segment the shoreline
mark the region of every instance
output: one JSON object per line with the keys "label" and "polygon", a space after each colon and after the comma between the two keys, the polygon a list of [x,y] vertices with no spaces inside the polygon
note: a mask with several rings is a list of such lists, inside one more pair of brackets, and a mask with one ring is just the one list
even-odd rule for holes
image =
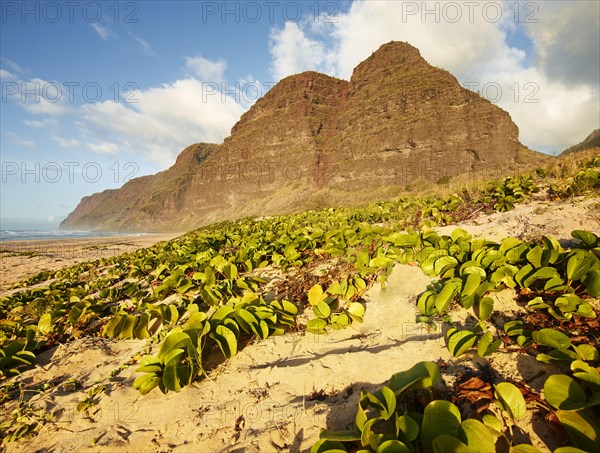
{"label": "shoreline", "polygon": [[104,236],[77,238],[13,240],[0,242],[0,292],[7,290],[11,285],[30,277],[44,270],[57,270],[81,263],[97,259],[110,257],[142,248],[149,247],[157,243],[175,238],[186,233],[166,233],[146,234],[138,236],[132,235]]}

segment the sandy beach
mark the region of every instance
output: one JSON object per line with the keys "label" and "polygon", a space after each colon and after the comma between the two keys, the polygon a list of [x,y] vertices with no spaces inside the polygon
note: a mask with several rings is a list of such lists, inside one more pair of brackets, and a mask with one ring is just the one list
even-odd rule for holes
{"label": "sandy beach", "polygon": [[0,292],[6,290],[12,285],[34,275],[43,270],[56,270],[80,263],[105,257],[109,257],[151,246],[162,241],[167,241],[184,233],[163,233],[135,236],[130,235],[69,239],[6,241],[0,242]]}
{"label": "sandy beach", "polygon": [[[261,341],[252,341],[235,356],[210,370],[206,376],[178,393],[161,394],[158,389],[143,397],[133,386],[139,359],[149,348],[147,340],[118,341],[95,337],[83,337],[40,354],[37,366],[24,372],[18,377],[25,382],[49,383],[50,390],[31,397],[30,404],[41,414],[52,414],[39,435],[7,446],[7,451],[220,451],[224,452],[307,451],[318,439],[321,426],[340,431],[352,426],[357,403],[361,390],[376,391],[393,373],[408,369],[421,360],[435,361],[443,367],[442,387],[452,389],[461,377],[473,375],[477,366],[492,369],[503,379],[522,383],[537,393],[542,391],[544,380],[556,370],[518,348],[509,348],[486,359],[454,360],[446,348],[442,329],[430,329],[416,322],[416,299],[431,281],[417,266],[396,264],[385,289],[376,283],[364,296],[367,309],[364,322],[351,328],[320,336],[304,332],[295,332]],[[565,245],[571,241],[571,230],[581,228],[600,232],[600,198],[593,197],[553,203],[541,200],[539,196],[507,213],[486,214],[459,224],[437,229],[445,235],[458,226],[477,236],[496,239],[508,236],[534,240],[547,232]],[[168,239],[168,235],[95,239],[71,241],[41,241],[30,246],[48,245],[48,252],[32,258],[21,256],[4,258],[3,269],[9,269],[8,278],[17,279],[16,269],[23,276],[45,266],[61,266],[91,258],[90,253],[106,256]],[[531,443],[542,451],[554,450],[558,445],[542,416],[532,410],[518,423],[516,441]],[[500,324],[524,311],[515,301],[515,290],[509,288],[494,294],[494,316]],[[90,390],[101,384],[105,389],[90,412],[79,412],[76,408]],[[455,320],[466,322],[469,312],[456,305],[450,313]],[[69,379],[78,383],[78,388],[66,391],[60,385]],[[67,257],[64,250],[79,251]],[[598,299],[589,301],[598,309]]]}

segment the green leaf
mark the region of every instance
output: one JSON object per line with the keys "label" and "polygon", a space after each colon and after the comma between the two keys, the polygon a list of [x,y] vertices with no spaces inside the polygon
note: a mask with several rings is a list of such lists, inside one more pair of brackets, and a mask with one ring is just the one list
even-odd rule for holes
{"label": "green leaf", "polygon": [[569,259],[567,263],[567,278],[571,281],[576,281],[581,279],[584,277],[594,264],[596,260],[595,257],[588,252],[580,251],[576,251]]}
{"label": "green leaf", "polygon": [[567,375],[559,374],[554,374],[547,379],[544,385],[544,395],[549,404],[558,409],[565,410],[578,410],[586,407],[587,398],[584,390],[576,381]]}
{"label": "green leaf", "polygon": [[505,253],[506,257],[511,264],[517,263],[521,261],[527,252],[528,248],[528,244],[524,243],[512,248]]}
{"label": "green leaf", "polygon": [[478,451],[466,445],[461,441],[453,436],[444,434],[439,436],[434,439],[432,445],[434,453],[479,453]]}
{"label": "green leaf", "polygon": [[491,452],[495,451],[495,439],[488,428],[481,422],[475,419],[467,419],[461,423],[461,430],[467,441],[467,446],[478,452]]}
{"label": "green leaf", "polygon": [[451,236],[451,237],[454,242],[458,242],[461,239],[467,240],[467,241],[471,239],[471,235],[465,230],[460,228],[457,228],[452,231]]}
{"label": "green leaf", "polygon": [[435,304],[436,298],[436,294],[428,290],[421,294],[418,300],[417,305],[420,312],[424,315],[429,316],[433,315],[436,311]]}
{"label": "green leaf", "polygon": [[458,265],[458,260],[452,256],[443,256],[435,261],[434,266],[434,271],[436,275],[441,275],[448,271],[448,270],[452,269]]}
{"label": "green leaf", "polygon": [[145,395],[157,386],[159,385],[160,379],[159,377],[153,374],[145,374],[138,377],[134,382],[134,388],[138,390],[141,395]]}
{"label": "green leaf", "polygon": [[530,264],[526,264],[514,275],[514,279],[517,284],[521,287],[526,288],[525,284],[525,280],[527,277],[535,272],[535,268],[531,265]]}
{"label": "green leaf", "polygon": [[395,422],[396,430],[400,439],[406,442],[412,442],[419,436],[420,426],[414,419],[407,415],[399,416],[396,412],[396,418]]}
{"label": "green leaf", "polygon": [[545,251],[544,255],[547,255],[548,263],[553,264],[557,263],[561,257],[564,252],[564,250],[556,239],[547,237],[543,237],[544,243]]}
{"label": "green leaf", "polygon": [[535,267],[538,268],[543,267],[543,250],[540,246],[536,246],[530,250],[527,254],[526,257],[529,262]]}
{"label": "green leaf", "polygon": [[159,350],[158,355],[160,357],[164,357],[168,355],[172,350],[186,348],[190,345],[192,345],[189,335],[185,333],[180,330],[173,329],[167,336],[163,342]]}
{"label": "green leaf", "polygon": [[[365,411],[359,401],[357,415],[356,413],[355,420],[355,424],[358,430],[362,432],[364,430],[364,426],[366,423],[368,419],[367,415]],[[362,397],[362,392],[361,394],[361,399]]]}
{"label": "green leaf", "polygon": [[227,327],[223,325],[218,325],[215,329],[210,335],[217,343],[226,358],[230,358],[237,353],[237,338],[234,332]]}
{"label": "green leaf", "polygon": [[129,339],[134,337],[134,329],[137,319],[134,315],[124,314],[122,317],[122,322],[120,325],[120,332],[117,338],[120,339]]}
{"label": "green leaf", "polygon": [[560,278],[558,272],[555,268],[551,267],[543,267],[538,269],[526,278],[525,278],[523,282],[524,286],[528,288],[530,287],[539,280],[548,280],[556,278]]}
{"label": "green leaf", "polygon": [[381,443],[376,449],[376,453],[411,453],[411,450],[403,443],[401,441],[392,439],[393,440],[388,440]]}
{"label": "green leaf", "polygon": [[460,268],[460,275],[463,276],[468,275],[474,273],[478,274],[482,278],[486,278],[486,272],[484,268],[482,268],[480,263],[476,261],[469,261],[462,264]]}
{"label": "green leaf", "polygon": [[137,339],[145,339],[150,337],[150,334],[147,329],[149,320],[150,320],[150,316],[148,313],[144,313],[138,317],[134,327],[133,333],[133,337]]}
{"label": "green leaf", "polygon": [[88,306],[90,305],[89,302],[79,302],[72,307],[69,313],[68,317],[68,321],[73,325],[75,325],[85,313]]}
{"label": "green leaf", "polygon": [[547,281],[544,287],[545,292],[546,291],[561,291],[565,289],[564,283],[563,279],[559,277],[555,277]]}
{"label": "green leaf", "polygon": [[448,348],[453,357],[457,357],[461,355],[473,347],[477,339],[477,335],[472,332],[468,330],[464,330],[450,329],[448,332],[447,342]]}
{"label": "green leaf", "polygon": [[588,452],[600,451],[600,429],[596,420],[587,415],[582,411],[564,411],[560,410],[555,413],[560,422],[565,428],[573,446]]}
{"label": "green leaf", "polygon": [[499,437],[503,431],[504,425],[498,418],[491,414],[487,414],[482,417],[482,421],[490,431],[495,437]]}
{"label": "green leaf", "polygon": [[579,379],[596,385],[600,385],[600,372],[595,368],[580,360],[576,360],[571,363],[571,370],[573,371],[573,375]]}
{"label": "green leaf", "polygon": [[327,323],[328,322],[323,319],[315,318],[317,319],[312,319],[308,321],[306,328],[306,330],[312,333],[317,334],[326,334]]}
{"label": "green leaf", "polygon": [[45,335],[51,332],[53,328],[52,322],[52,317],[50,313],[45,313],[40,319],[38,323],[38,330],[41,335]]}
{"label": "green leaf", "polygon": [[535,298],[528,302],[527,307],[528,307],[534,310],[540,310],[545,309],[550,307],[550,305],[544,302],[542,297],[540,296],[539,296]]}
{"label": "green leaf", "polygon": [[329,306],[326,302],[322,301],[317,303],[313,306],[313,310],[317,318],[324,319],[328,319],[331,314],[331,310]]}
{"label": "green leaf", "polygon": [[481,278],[480,274],[476,273],[469,273],[464,281],[461,293],[461,297],[464,296],[472,296],[475,292],[479,286],[481,282]]}
{"label": "green leaf", "polygon": [[477,311],[478,319],[482,321],[488,320],[491,316],[493,312],[494,306],[494,300],[490,297],[483,297],[479,302]]}
{"label": "green leaf", "polygon": [[[195,330],[199,330],[203,329],[205,320],[206,321],[207,317],[204,312],[196,312],[191,314],[191,315],[186,322],[182,327],[184,331]],[[188,309],[189,312],[189,306]]]}
{"label": "green leaf", "polygon": [[178,359],[185,351],[180,350],[176,356],[173,356],[171,361],[165,366],[162,378],[162,381],[166,389],[177,392],[181,391],[181,385],[177,373]]}
{"label": "green leaf", "polygon": [[233,315],[241,328],[244,332],[249,333],[256,333],[256,327],[259,323],[260,320],[247,310],[243,308],[237,308]]}
{"label": "green leaf", "polygon": [[587,361],[597,361],[600,357],[598,350],[594,346],[587,344],[582,344],[580,345],[573,345],[574,350],[581,359]]}
{"label": "green leaf", "polygon": [[347,313],[351,316],[354,321],[362,321],[365,313],[365,309],[363,305],[361,303],[355,302],[351,302],[353,303],[350,303],[347,309]]}
{"label": "green leaf", "polygon": [[494,285],[501,283],[505,284],[507,287],[514,288],[516,284],[514,277],[519,271],[518,267],[508,264],[498,267],[492,274],[490,280]]}
{"label": "green leaf", "polygon": [[585,281],[586,287],[586,293],[594,297],[600,297],[600,270],[594,269],[589,272]]}
{"label": "green leaf", "polygon": [[566,446],[564,447],[560,447],[556,449],[555,449],[553,453],[588,453],[585,451],[574,447]]}
{"label": "green leaf", "polygon": [[160,372],[163,367],[162,362],[159,357],[153,356],[144,356],[140,362],[140,366],[136,370],[136,372],[155,373]]}
{"label": "green leaf", "polygon": [[316,284],[309,290],[308,295],[308,299],[310,306],[314,306],[320,302],[324,301],[327,297],[326,293],[324,293],[322,288],[320,284]]}
{"label": "green leaf", "polygon": [[346,313],[337,313],[332,315],[330,321],[331,327],[337,330],[343,329],[347,327],[352,324],[352,318]]}
{"label": "green leaf", "polygon": [[346,452],[344,445],[342,443],[325,439],[321,439],[311,448],[310,453],[323,453],[327,452],[332,453]]}
{"label": "green leaf", "polygon": [[379,440],[382,436],[382,434],[377,434],[372,431],[372,426],[379,421],[379,416],[369,420],[364,424],[363,429],[361,436],[361,444],[364,446],[375,445]]}
{"label": "green leaf", "polygon": [[426,451],[431,451],[433,447],[433,443],[435,439],[442,435],[446,435],[455,437],[459,432],[461,422],[460,411],[455,405],[448,401],[442,400],[434,400],[427,405],[424,411],[421,432],[421,440]]}
{"label": "green leaf", "polygon": [[36,357],[34,353],[30,351],[22,350],[24,351],[19,351],[14,355],[11,358],[26,365],[32,365],[36,362]]}
{"label": "green leaf", "polygon": [[441,292],[437,296],[435,302],[435,307],[440,313],[444,313],[447,309],[449,307],[450,303],[458,291],[456,286],[452,283],[446,283]]}
{"label": "green leaf", "polygon": [[232,307],[224,305],[220,307],[219,307],[210,318],[210,320],[211,324],[215,325],[220,323],[235,311]]}
{"label": "green leaf", "polygon": [[582,230],[575,230],[571,232],[572,237],[578,239],[589,248],[594,247],[598,243],[599,239],[596,235],[588,231]]}
{"label": "green leaf", "polygon": [[480,339],[477,350],[478,356],[485,357],[490,355],[498,349],[502,342],[500,338],[493,340],[493,336],[491,332],[487,331],[483,335]]}
{"label": "green leaf", "polygon": [[387,386],[394,391],[396,395],[397,395],[410,388],[430,388],[438,381],[440,374],[439,366],[433,362],[418,362],[408,370],[394,374],[390,379]]}
{"label": "green leaf", "polygon": [[523,321],[518,320],[514,320],[505,323],[503,329],[507,335],[512,337],[513,336],[523,335],[524,334],[526,330],[525,330]]}
{"label": "green leaf", "polygon": [[509,415],[514,420],[518,420],[524,417],[526,413],[526,403],[519,389],[513,384],[506,382],[502,382],[494,385],[495,389],[495,395],[500,405]]}
{"label": "green leaf", "polygon": [[570,350],[563,350],[555,349],[546,354],[538,354],[535,359],[543,363],[552,363],[565,362],[569,363],[573,361],[578,359],[578,355]]}
{"label": "green leaf", "polygon": [[538,331],[534,331],[532,335],[534,341],[538,344],[551,347],[557,349],[566,349],[570,347],[571,343],[569,337],[564,334],[553,329],[545,328]]}
{"label": "green leaf", "polygon": [[407,234],[401,234],[396,237],[394,243],[395,247],[404,247],[409,248],[416,247],[419,243],[419,239],[417,235],[409,233]]}

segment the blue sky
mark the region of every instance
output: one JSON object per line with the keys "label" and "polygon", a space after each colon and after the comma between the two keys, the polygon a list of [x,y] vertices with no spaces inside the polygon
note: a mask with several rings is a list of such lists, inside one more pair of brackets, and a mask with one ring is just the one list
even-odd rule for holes
{"label": "blue sky", "polygon": [[600,2],[412,2],[369,0],[365,1],[244,2],[194,1],[79,2],[71,7],[63,2],[2,1],[0,25],[0,79],[2,86],[0,125],[0,159],[2,163],[0,229],[54,229],[85,195],[121,186],[128,177],[155,173],[169,167],[184,146],[198,141],[221,142],[241,114],[265,91],[284,76],[307,70],[317,70],[349,80],[353,67],[382,44],[393,39],[407,41],[418,47],[429,62],[452,72],[463,85],[477,87],[492,101],[508,111],[521,130],[521,141],[533,149],[554,153],[583,138],[600,125],[598,58]]}

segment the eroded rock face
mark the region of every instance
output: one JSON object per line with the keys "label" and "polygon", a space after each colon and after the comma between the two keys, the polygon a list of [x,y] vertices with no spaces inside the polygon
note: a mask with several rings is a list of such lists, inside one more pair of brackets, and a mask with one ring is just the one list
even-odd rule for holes
{"label": "eroded rock face", "polygon": [[305,202],[313,194],[324,188],[345,193],[384,186],[401,185],[417,179],[436,181],[441,177],[514,163],[522,146],[518,141],[518,129],[507,113],[471,91],[464,89],[450,73],[430,65],[421,57],[418,50],[406,43],[392,42],[384,45],[356,67],[349,82],[314,72],[306,72],[283,79],[244,114],[221,145],[199,144],[186,148],[171,168],[156,175],[131,180],[120,189],[107,191],[84,198],[76,209],[61,223],[61,228],[81,228],[110,230],[181,231],[212,222],[244,216],[285,213],[308,207]]}
{"label": "eroded rock face", "polygon": [[346,101],[339,116],[331,150],[339,156],[332,159],[342,165],[339,179],[344,186],[354,188],[367,184],[390,182],[406,183],[416,178],[436,181],[443,176],[474,170],[484,165],[495,165],[516,159],[519,148],[518,129],[507,113],[476,94],[462,87],[449,72],[431,66],[421,56],[417,49],[406,44],[388,43],[354,69]]}

